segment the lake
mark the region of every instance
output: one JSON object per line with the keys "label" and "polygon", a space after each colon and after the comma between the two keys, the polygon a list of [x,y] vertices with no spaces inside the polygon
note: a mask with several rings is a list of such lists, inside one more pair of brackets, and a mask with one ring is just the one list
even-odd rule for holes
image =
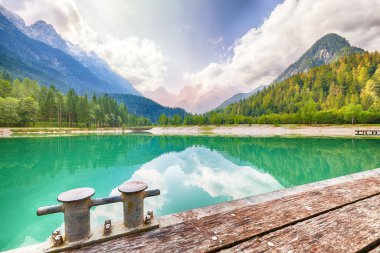
{"label": "lake", "polygon": [[[62,137],[10,138],[0,139],[0,251],[45,241],[52,231],[63,225],[63,213],[38,217],[35,212],[39,206],[58,204],[56,198],[59,193],[77,187],[91,187],[96,190],[95,197],[103,197],[117,194],[117,187],[126,180],[141,180],[147,182],[150,189],[158,188],[162,191],[160,196],[146,199],[146,209],[153,209],[156,215],[164,215],[304,184],[380,167],[380,156],[376,155],[380,149],[380,139],[286,138],[226,137],[189,136],[115,135],[83,135]],[[122,207],[120,203],[93,208],[91,215],[93,225],[102,225],[105,219],[122,220]]]}

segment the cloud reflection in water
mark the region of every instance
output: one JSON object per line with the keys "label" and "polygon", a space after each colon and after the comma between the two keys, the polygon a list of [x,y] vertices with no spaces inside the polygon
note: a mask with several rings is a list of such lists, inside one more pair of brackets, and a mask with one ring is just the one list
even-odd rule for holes
{"label": "cloud reflection in water", "polygon": [[[149,189],[161,189],[161,196],[149,198],[145,201],[146,205],[145,208],[154,210],[156,214],[163,215],[241,198],[285,188],[279,182],[268,173],[259,170],[248,166],[241,166],[232,162],[219,153],[204,147],[192,147],[180,152],[167,153],[144,164],[140,169],[135,172],[129,180],[136,180],[148,182]],[[123,216],[122,213],[122,204],[116,204],[101,206],[97,207],[92,217],[94,222],[98,224],[103,223],[105,218],[110,218],[113,220],[121,220]],[[110,194],[111,196],[119,194],[116,187]]]}

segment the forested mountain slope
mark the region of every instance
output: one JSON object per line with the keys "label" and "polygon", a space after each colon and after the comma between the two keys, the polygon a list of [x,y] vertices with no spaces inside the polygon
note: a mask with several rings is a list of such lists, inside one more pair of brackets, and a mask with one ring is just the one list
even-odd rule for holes
{"label": "forested mountain slope", "polygon": [[148,118],[138,117],[134,114],[130,113],[123,103],[119,103],[113,98],[107,95],[102,95],[98,96],[94,95],[90,97],[86,95],[80,96],[72,88],[65,94],[59,91],[53,86],[48,88],[41,86],[35,81],[26,78],[22,80],[16,79],[12,80],[9,74],[0,72],[0,126],[32,126],[55,127],[116,127],[135,126],[150,125],[151,121]]}
{"label": "forested mountain slope", "polygon": [[220,109],[224,108],[229,105],[233,103],[235,103],[245,99],[263,90],[266,86],[264,85],[260,85],[260,86],[256,88],[250,92],[246,93],[240,93],[236,94],[230,98],[226,100],[220,105],[216,108],[218,109]]}
{"label": "forested mountain slope", "polygon": [[153,122],[157,122],[160,116],[160,115],[164,114],[168,117],[173,117],[174,115],[178,115],[182,118],[187,114],[185,110],[181,108],[172,108],[163,106],[149,99],[144,97],[127,94],[111,94],[110,96],[114,98],[119,102],[125,104],[125,105],[131,113],[149,118]]}
{"label": "forested mountain slope", "polygon": [[285,123],[309,123],[313,122],[322,123],[334,123],[353,122],[357,119],[362,122],[378,122],[380,119],[380,53],[376,52],[372,53],[367,52],[362,54],[356,54],[343,57],[329,64],[310,69],[308,72],[297,74],[281,82],[272,84],[261,92],[245,100],[228,106],[224,109],[218,110],[214,113],[221,115],[241,115],[253,117],[258,117],[264,115],[272,115],[265,117],[261,117],[262,122],[270,122],[272,117],[277,121]]}

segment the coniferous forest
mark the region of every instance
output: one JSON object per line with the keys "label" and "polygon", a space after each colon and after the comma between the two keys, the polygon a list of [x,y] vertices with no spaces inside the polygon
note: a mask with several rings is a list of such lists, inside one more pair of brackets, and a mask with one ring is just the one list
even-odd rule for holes
{"label": "coniferous forest", "polygon": [[30,126],[53,127],[115,127],[138,126],[150,125],[151,121],[146,118],[137,116],[128,112],[128,110],[123,103],[117,103],[115,99],[107,95],[97,96],[93,94],[90,98],[86,95],[80,96],[71,88],[65,95],[53,86],[49,88],[40,85],[35,81],[26,78],[21,81],[18,79],[13,80],[9,74],[3,72],[0,75],[0,126]]}

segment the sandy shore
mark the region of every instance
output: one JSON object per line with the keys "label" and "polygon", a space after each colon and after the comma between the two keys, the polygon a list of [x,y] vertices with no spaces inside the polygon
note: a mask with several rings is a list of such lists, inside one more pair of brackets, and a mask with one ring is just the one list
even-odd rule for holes
{"label": "sandy shore", "polygon": [[246,126],[242,125],[240,126],[218,126],[196,127],[156,127],[149,131],[153,134],[158,135],[176,134],[183,135],[211,134],[220,135],[247,136],[354,136],[355,130],[358,129],[380,129],[380,126],[357,126],[345,125],[323,126],[292,125],[272,126],[274,125],[256,125]]}
{"label": "sandy shore", "polygon": [[[154,127],[146,132],[156,135],[219,135],[242,136],[316,136],[314,137],[322,136],[341,137],[354,135],[356,129],[376,129],[380,130],[380,126],[344,125],[335,125],[327,126],[315,125],[311,126],[305,125],[283,125],[279,126],[267,125],[241,125],[237,126],[208,126],[164,127]],[[42,134],[46,135],[85,134],[116,134],[131,133],[130,130],[113,129],[101,130],[103,129],[91,130],[84,130],[76,129],[72,130],[68,129],[52,129],[48,132],[44,129],[38,132],[22,133],[22,135],[31,135]],[[0,137],[7,137],[12,136],[12,132],[10,128],[0,128]]]}

